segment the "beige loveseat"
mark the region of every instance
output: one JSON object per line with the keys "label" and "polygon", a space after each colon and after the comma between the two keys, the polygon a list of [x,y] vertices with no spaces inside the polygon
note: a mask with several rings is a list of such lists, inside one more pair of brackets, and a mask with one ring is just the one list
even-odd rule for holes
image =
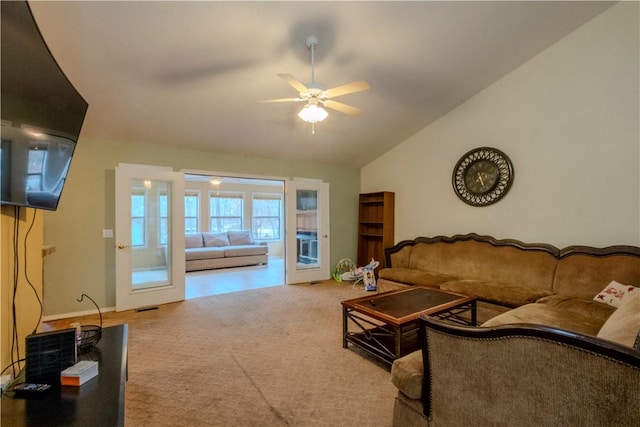
{"label": "beige loveseat", "polygon": [[[614,330],[605,324],[617,311],[616,307],[593,300],[612,280],[633,287],[640,287],[640,248],[629,246],[598,248],[575,246],[560,249],[544,244],[529,244],[514,240],[498,240],[491,237],[469,234],[450,237],[419,238],[401,242],[385,251],[387,268],[380,270],[378,284],[380,292],[417,285],[478,297],[478,320],[482,327],[455,327],[433,320],[426,321],[422,350],[396,360],[392,368],[392,381],[398,388],[394,412],[394,426],[423,425],[463,425],[465,417],[476,417],[477,425],[554,425],[582,425],[571,421],[571,414],[583,411],[575,420],[583,420],[593,410],[594,399],[603,393],[601,387],[619,387],[620,391],[604,393],[605,406],[628,402],[628,392],[635,397],[635,405],[620,412],[636,421],[640,420],[637,398],[640,385],[640,354],[632,349],[640,327],[640,313],[633,312]],[[549,395],[565,401],[562,415],[547,414],[527,419],[525,415],[554,408],[548,401]],[[510,400],[507,386],[519,388],[512,396],[523,401]],[[561,394],[571,389],[582,390],[572,397]],[[608,369],[604,374],[590,375],[594,369]],[[605,425],[598,422],[606,418],[597,416],[590,425]],[[601,413],[612,416],[614,410],[606,407]],[[441,325],[434,333],[433,324]]]}
{"label": "beige loveseat", "polygon": [[214,233],[191,233],[185,235],[185,249],[186,271],[191,271],[264,264],[268,264],[268,247],[265,242],[255,243],[249,230],[242,230]]}

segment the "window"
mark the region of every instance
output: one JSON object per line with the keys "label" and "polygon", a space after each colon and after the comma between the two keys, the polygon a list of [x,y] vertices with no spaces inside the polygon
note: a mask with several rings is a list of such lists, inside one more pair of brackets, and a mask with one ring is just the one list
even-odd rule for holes
{"label": "window", "polygon": [[280,239],[281,215],[281,211],[282,201],[280,195],[258,195],[254,194],[252,200],[252,229],[254,238],[258,240],[276,239]]}
{"label": "window", "polygon": [[31,148],[28,153],[28,171],[26,191],[42,191],[43,189],[42,183],[44,166],[46,159],[47,153],[46,149]]}
{"label": "window", "polygon": [[236,195],[230,194],[224,195],[212,194],[210,197],[209,209],[210,221],[210,232],[221,232],[231,230],[241,230],[243,223],[243,198],[241,194]]}
{"label": "window", "polygon": [[146,204],[146,196],[144,191],[133,191],[131,195],[131,243],[133,247],[138,247],[145,246],[146,240],[146,226],[145,222],[146,214],[145,216]]}
{"label": "window", "polygon": [[195,233],[199,231],[199,192],[186,192],[184,199],[185,207],[185,233]]}
{"label": "window", "polygon": [[159,239],[160,245],[168,245],[168,229],[169,231],[168,222],[168,198],[166,192],[161,192],[159,195],[159,225],[160,223],[159,232]]}

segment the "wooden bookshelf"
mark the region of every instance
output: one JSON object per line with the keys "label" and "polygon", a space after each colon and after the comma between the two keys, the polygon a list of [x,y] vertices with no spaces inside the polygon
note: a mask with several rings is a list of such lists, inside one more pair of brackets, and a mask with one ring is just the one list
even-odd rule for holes
{"label": "wooden bookshelf", "polygon": [[380,262],[379,268],[384,268],[384,248],[394,246],[394,214],[395,194],[391,192],[360,193],[359,200],[358,248],[357,266],[363,266],[368,264],[372,258]]}

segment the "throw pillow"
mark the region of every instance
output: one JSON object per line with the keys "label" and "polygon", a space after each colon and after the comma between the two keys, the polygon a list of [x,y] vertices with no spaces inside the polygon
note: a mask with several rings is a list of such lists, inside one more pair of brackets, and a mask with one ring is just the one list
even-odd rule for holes
{"label": "throw pillow", "polygon": [[219,232],[215,233],[203,233],[204,241],[204,245],[207,247],[216,247],[229,246],[230,244],[228,237],[226,232]]}
{"label": "throw pillow", "polygon": [[633,293],[640,293],[639,288],[632,286],[622,284],[612,280],[604,289],[593,298],[596,301],[603,302],[615,307],[620,307],[621,303]]}
{"label": "throw pillow", "polygon": [[634,347],[635,342],[640,330],[640,292],[633,292],[611,316],[607,320],[596,336],[625,345],[630,347]]}
{"label": "throw pillow", "polygon": [[253,239],[249,230],[243,230],[239,231],[228,231],[229,241],[231,245],[250,245],[254,243]]}
{"label": "throw pillow", "polygon": [[202,247],[203,245],[203,241],[202,234],[200,233],[195,233],[193,234],[185,234],[185,248],[195,248]]}

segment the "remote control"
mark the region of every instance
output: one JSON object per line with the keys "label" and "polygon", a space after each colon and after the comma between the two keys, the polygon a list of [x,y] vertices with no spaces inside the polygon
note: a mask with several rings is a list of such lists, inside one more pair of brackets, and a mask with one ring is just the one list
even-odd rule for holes
{"label": "remote control", "polygon": [[15,386],[12,390],[14,393],[15,397],[19,397],[38,396],[42,395],[48,391],[52,385],[46,384],[22,383]]}

